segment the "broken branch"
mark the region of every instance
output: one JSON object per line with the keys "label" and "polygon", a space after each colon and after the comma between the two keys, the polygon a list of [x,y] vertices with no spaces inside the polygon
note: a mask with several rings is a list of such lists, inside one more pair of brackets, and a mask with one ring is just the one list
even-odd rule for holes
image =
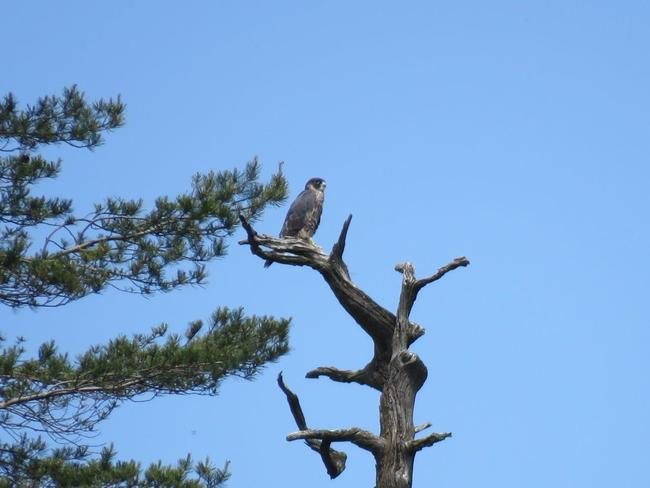
{"label": "broken branch", "polygon": [[336,382],[350,383],[354,382],[360,384],[367,385],[380,391],[385,379],[376,371],[372,362],[361,370],[352,371],[350,370],[341,370],[334,367],[320,367],[308,372],[305,378],[315,379],[324,376]]}
{"label": "broken branch", "polygon": [[324,429],[318,430],[311,429],[303,430],[288,435],[286,440],[291,441],[302,439],[318,439],[323,441],[336,442],[348,441],[360,447],[373,453],[378,452],[382,447],[384,442],[383,439],[369,432],[356,427],[346,429],[342,429],[328,430]]}
{"label": "broken branch", "polygon": [[465,256],[454,259],[455,260],[450,263],[438,269],[436,273],[426,278],[415,281],[415,285],[416,291],[431,283],[440,279],[447,273],[459,267],[465,267],[470,264],[469,260]]}
{"label": "broken branch", "polygon": [[[342,473],[345,469],[347,457],[346,453],[332,449],[330,448],[331,441],[326,442],[317,440],[310,439],[305,441],[311,449],[320,454],[329,476],[333,479]],[[282,373],[279,373],[277,380],[279,386],[286,396],[290,409],[298,427],[302,431],[307,430],[307,424],[302,409],[300,405],[298,396],[287,387],[283,380]]]}
{"label": "broken branch", "polygon": [[432,446],[434,444],[452,436],[448,431],[447,433],[433,433],[423,438],[410,441],[408,444],[408,447],[411,451],[416,452],[426,447]]}

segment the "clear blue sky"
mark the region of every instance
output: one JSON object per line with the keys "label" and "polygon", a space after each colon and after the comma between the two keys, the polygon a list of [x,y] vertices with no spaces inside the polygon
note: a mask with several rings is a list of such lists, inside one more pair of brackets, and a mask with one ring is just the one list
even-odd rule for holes
{"label": "clear blue sky", "polygon": [[[421,453],[416,460],[414,487],[647,487],[650,428],[650,232],[648,224],[650,168],[650,5],[642,1],[454,1],[443,2],[327,1],[51,2],[13,1],[3,7],[3,57],[0,93],[11,91],[25,104],[76,82],[91,97],[121,95],[128,105],[127,126],[108,136],[107,144],[93,153],[61,149],[65,173],[42,189],[74,197],[80,213],[105,196],[153,197],[185,191],[194,172],[240,166],[256,154],[263,161],[266,178],[283,159],[293,198],[311,176],[321,176],[329,182],[325,210],[316,241],[329,249],[348,213],[354,214],[345,255],[354,280],[381,304],[394,309],[401,279],[392,266],[410,259],[421,277],[461,254],[473,261],[422,292],[412,315],[428,332],[414,347],[429,367],[429,379],[417,398],[416,423],[431,421],[437,431],[453,431],[454,437]],[[52,338],[72,354],[122,333],[144,331],[162,321],[181,332],[190,320],[205,318],[219,305],[244,306],[249,313],[293,316],[292,352],[253,383],[227,380],[217,398],[168,398],[122,406],[104,425],[100,440],[113,441],[122,457],[172,461],[190,452],[232,462],[231,488],[264,486],[373,487],[375,465],[370,455],[346,444],[348,470],[332,483],[316,454],[283,438],[296,428],[274,377],[283,369],[288,384],[299,394],[310,426],[329,429],[355,425],[377,431],[378,394],[364,387],[303,378],[305,372],[321,364],[357,369],[371,357],[370,341],[338,305],[321,279],[311,270],[274,266],[269,269],[233,241],[229,257],[210,265],[210,285],[146,299],[110,292],[55,310],[0,312],[3,334],[25,336],[34,344]],[[257,230],[278,233],[287,207],[269,211]]]}

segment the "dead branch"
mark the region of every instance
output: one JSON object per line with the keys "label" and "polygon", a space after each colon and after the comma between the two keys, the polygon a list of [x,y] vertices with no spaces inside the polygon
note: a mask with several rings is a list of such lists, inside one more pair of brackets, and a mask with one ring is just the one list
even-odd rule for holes
{"label": "dead branch", "polygon": [[[391,312],[377,303],[351,281],[347,267],[342,257],[352,216],[348,217],[344,223],[338,239],[328,256],[321,248],[306,240],[290,237],[278,238],[257,233],[241,214],[240,219],[247,234],[247,239],[240,241],[240,245],[248,245],[252,254],[269,261],[296,266],[307,266],[319,272],[325,280],[341,305],[373,340],[375,344],[374,358],[363,368],[364,374],[350,381],[368,385],[380,390],[387,375],[385,367],[392,354],[392,339],[397,317]],[[425,330],[419,325],[409,322],[408,344],[412,343],[424,334]]]}
{"label": "dead branch", "polygon": [[[333,479],[340,475],[345,469],[347,457],[346,453],[332,449],[330,448],[331,441],[308,439],[305,443],[313,450],[319,453],[326,468],[328,475]],[[304,415],[300,405],[298,396],[287,387],[283,380],[282,373],[280,373],[277,379],[278,385],[285,394],[291,411],[298,427],[302,431],[308,430]]]}
{"label": "dead branch", "polygon": [[310,371],[305,376],[306,378],[315,379],[322,376],[327,377],[331,380],[336,382],[351,383],[356,383],[369,386],[381,391],[381,385],[386,380],[377,374],[377,369],[373,364],[369,364],[363,369],[354,371],[348,370],[340,370],[334,367],[320,367]]}
{"label": "dead branch", "polygon": [[382,448],[384,444],[383,440],[379,437],[369,432],[359,428],[354,427],[348,429],[322,430],[315,430],[311,429],[303,430],[288,435],[286,440],[291,441],[301,439],[317,439],[332,442],[339,442],[346,441],[351,442],[360,447],[373,453],[378,453]]}
{"label": "dead branch", "polygon": [[408,449],[414,452],[416,452],[426,447],[432,446],[434,444],[452,436],[452,433],[432,433],[425,437],[420,439],[414,440],[408,443]]}
{"label": "dead branch", "polygon": [[450,263],[443,267],[439,268],[437,272],[429,277],[421,279],[416,281],[415,286],[418,290],[429,284],[442,278],[445,274],[459,267],[465,267],[470,264],[469,260],[463,256],[455,259]]}

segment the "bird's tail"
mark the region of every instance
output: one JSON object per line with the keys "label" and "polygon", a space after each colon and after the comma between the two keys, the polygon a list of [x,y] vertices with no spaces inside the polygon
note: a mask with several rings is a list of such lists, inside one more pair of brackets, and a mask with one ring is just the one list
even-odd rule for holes
{"label": "bird's tail", "polygon": [[274,262],[270,260],[266,260],[264,264],[264,268],[266,268],[270,267],[273,263]]}

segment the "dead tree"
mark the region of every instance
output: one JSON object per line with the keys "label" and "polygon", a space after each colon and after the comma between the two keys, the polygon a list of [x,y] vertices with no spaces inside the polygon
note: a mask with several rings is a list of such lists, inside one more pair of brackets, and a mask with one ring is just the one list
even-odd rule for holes
{"label": "dead tree", "polygon": [[241,218],[248,237],[242,244],[248,245],[252,253],[265,260],[296,266],[308,266],[321,274],[342,306],[371,338],[374,344],[374,356],[360,371],[342,370],[332,367],[320,367],[307,373],[306,378],[327,377],[334,381],[366,385],[380,391],[380,435],[357,428],[326,430],[308,428],[296,395],[287,388],[280,375],[277,381],[287,397],[293,415],[300,430],[287,436],[288,441],[304,439],[309,447],[320,453],[328,473],[333,479],[345,469],[346,454],[330,448],[332,442],[348,441],[370,452],[376,460],[376,488],[410,488],[412,484],[413,463],[417,451],[450,437],[451,433],[435,433],[416,439],[415,434],[429,427],[429,423],[416,427],[413,422],[413,413],[416,394],[427,378],[427,368],[420,358],[408,348],[426,331],[408,318],[420,290],[456,268],[469,265],[469,261],[464,257],[457,258],[427,278],[416,279],[413,264],[407,263],[398,264],[395,269],[402,274],[402,288],[396,315],[379,305],[352,282],[343,257],[347,234],[352,216],[345,221],[338,240],[328,254],[310,241],[290,237],[280,238],[257,234],[247,221]]}

